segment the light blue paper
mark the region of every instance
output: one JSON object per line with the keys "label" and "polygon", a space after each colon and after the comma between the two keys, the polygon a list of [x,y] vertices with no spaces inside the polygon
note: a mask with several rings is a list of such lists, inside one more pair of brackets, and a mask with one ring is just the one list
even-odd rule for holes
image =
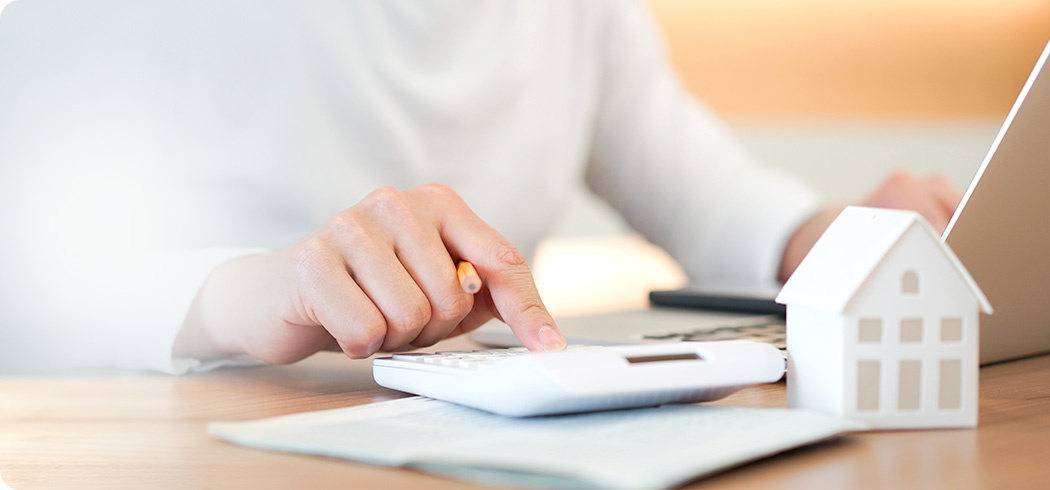
{"label": "light blue paper", "polygon": [[694,405],[678,405],[607,412],[530,418],[508,418],[418,396],[368,405],[292,415],[249,422],[209,424],[209,433],[235,443],[260,448],[328,456],[379,465],[405,467],[485,484],[556,488],[595,488],[623,490],[669,488],[736,465],[849,432],[866,428],[861,423],[805,411],[778,409],[756,409]]}

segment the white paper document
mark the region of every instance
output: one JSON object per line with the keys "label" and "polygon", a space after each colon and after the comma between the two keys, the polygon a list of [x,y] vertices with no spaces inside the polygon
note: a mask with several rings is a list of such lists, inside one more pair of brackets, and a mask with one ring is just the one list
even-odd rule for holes
{"label": "white paper document", "polygon": [[673,487],[719,470],[865,427],[861,423],[807,411],[683,405],[535,418],[509,418],[422,397],[413,397],[368,405],[291,415],[249,422],[209,424],[209,433],[235,443],[260,448],[328,456],[379,465],[405,467],[485,484],[561,488],[652,489]]}

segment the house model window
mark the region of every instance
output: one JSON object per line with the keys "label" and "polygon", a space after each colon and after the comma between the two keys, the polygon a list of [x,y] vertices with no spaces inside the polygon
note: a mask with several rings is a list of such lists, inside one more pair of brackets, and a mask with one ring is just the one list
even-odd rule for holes
{"label": "house model window", "polygon": [[864,318],[859,320],[858,341],[864,343],[877,343],[882,341],[882,320],[878,318]]}
{"label": "house model window", "polygon": [[901,290],[902,294],[908,294],[915,295],[919,294],[919,274],[913,270],[909,270],[904,273],[902,277],[902,285]]}
{"label": "house model window", "polygon": [[943,342],[961,342],[963,339],[963,323],[962,318],[944,318],[941,322],[941,329],[940,340]]}
{"label": "house model window", "polygon": [[923,318],[903,318],[900,323],[900,341],[902,344],[923,342]]}

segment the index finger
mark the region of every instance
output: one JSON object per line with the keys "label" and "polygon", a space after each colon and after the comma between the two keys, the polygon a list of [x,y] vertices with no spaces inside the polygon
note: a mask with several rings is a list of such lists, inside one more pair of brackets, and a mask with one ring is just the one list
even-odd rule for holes
{"label": "index finger", "polygon": [[450,190],[446,191],[452,194],[443,196],[448,206],[436,218],[442,238],[453,256],[472,262],[485,284],[496,310],[492,313],[509,325],[516,336],[529,350],[560,350],[565,348],[566,342],[545,307],[536,288],[534,279],[523,254],[504,237],[477,216]]}

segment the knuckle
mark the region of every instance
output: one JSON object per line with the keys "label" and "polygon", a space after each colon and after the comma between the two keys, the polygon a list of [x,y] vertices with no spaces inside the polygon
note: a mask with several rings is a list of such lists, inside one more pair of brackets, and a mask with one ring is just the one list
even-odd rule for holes
{"label": "knuckle", "polygon": [[364,343],[374,349],[378,349],[378,347],[382,342],[386,336],[387,326],[385,319],[378,312],[374,317],[363,321],[361,338]]}
{"label": "knuckle", "polygon": [[381,186],[372,191],[364,200],[368,201],[396,199],[402,192],[391,186]]}
{"label": "knuckle", "polygon": [[422,298],[418,298],[405,303],[398,313],[390,323],[390,328],[402,333],[415,331],[420,329],[430,322],[432,312],[429,302]]}
{"label": "knuckle", "polygon": [[495,259],[500,265],[512,268],[519,268],[525,266],[527,262],[523,254],[515,247],[504,239],[494,241],[492,248]]}
{"label": "knuckle", "polygon": [[459,206],[465,205],[462,199],[456,191],[447,185],[439,183],[428,183],[415,188],[418,192],[427,197],[428,201],[433,202],[441,203],[446,205]]}
{"label": "knuckle", "polygon": [[403,192],[393,187],[385,186],[377,189],[370,194],[363,202],[367,209],[374,213],[382,215],[401,214],[411,214],[411,206],[407,198]]}
{"label": "knuckle", "polygon": [[433,307],[432,320],[444,323],[448,322],[459,321],[468,314],[473,307],[473,296],[459,291],[458,293],[449,295]]}
{"label": "knuckle", "polygon": [[329,220],[326,224],[329,232],[340,240],[350,241],[352,243],[358,241],[367,234],[367,226],[363,219],[356,213],[351,210],[347,210],[338,214]]}
{"label": "knuckle", "polygon": [[537,300],[538,301],[528,301],[523,304],[520,309],[521,313],[527,316],[531,316],[535,315],[542,316],[548,316],[548,313],[543,303]]}
{"label": "knuckle", "polygon": [[432,182],[419,186],[418,189],[422,192],[430,195],[450,197],[451,196],[457,196],[457,194],[450,186],[440,183]]}

